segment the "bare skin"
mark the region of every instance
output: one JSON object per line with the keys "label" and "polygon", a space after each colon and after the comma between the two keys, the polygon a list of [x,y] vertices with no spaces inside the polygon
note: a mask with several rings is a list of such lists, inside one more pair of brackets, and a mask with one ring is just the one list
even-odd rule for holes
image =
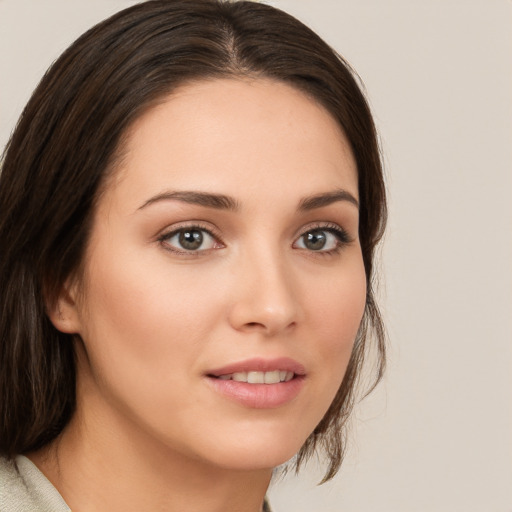
{"label": "bare skin", "polygon": [[[365,275],[358,236],[357,171],[349,145],[334,119],[317,103],[288,85],[261,79],[251,81],[228,79],[199,82],[185,86],[143,116],[131,128],[120,167],[99,201],[87,253],[83,280],[68,282],[50,316],[57,329],[78,335],[77,412],[58,440],[45,450],[30,455],[75,512],[154,510],[172,512],[260,511],[273,469],[296,453],[324,415],[341,384],[365,305]],[[268,384],[233,383],[238,395],[230,396],[218,375],[228,366],[245,368],[258,377],[291,364],[291,383]]]}

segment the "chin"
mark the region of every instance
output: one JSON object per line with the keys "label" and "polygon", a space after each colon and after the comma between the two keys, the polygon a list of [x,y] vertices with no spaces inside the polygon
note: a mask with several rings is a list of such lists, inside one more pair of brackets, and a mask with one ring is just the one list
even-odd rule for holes
{"label": "chin", "polygon": [[287,451],[280,450],[279,452],[273,451],[271,446],[270,448],[261,449],[256,451],[246,450],[239,452],[222,454],[213,461],[216,466],[225,469],[237,471],[249,471],[272,470],[277,467],[282,465],[294,457],[298,449]]}
{"label": "chin", "polygon": [[296,431],[285,431],[281,433],[277,431],[264,431],[256,429],[252,432],[246,432],[235,434],[231,432],[226,439],[213,443],[209,447],[204,446],[205,453],[208,453],[208,457],[215,465],[228,469],[244,471],[272,469],[285,463],[293,457],[300,449],[306,440],[309,434],[305,433],[300,434]]}

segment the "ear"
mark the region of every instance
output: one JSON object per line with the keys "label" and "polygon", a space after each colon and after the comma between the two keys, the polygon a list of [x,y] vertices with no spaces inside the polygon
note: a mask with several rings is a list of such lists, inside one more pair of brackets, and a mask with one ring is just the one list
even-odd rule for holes
{"label": "ear", "polygon": [[62,288],[57,299],[47,309],[47,313],[50,320],[56,329],[64,333],[75,334],[79,333],[81,328],[80,316],[78,311],[77,302],[77,287],[76,283],[72,283],[66,282]]}

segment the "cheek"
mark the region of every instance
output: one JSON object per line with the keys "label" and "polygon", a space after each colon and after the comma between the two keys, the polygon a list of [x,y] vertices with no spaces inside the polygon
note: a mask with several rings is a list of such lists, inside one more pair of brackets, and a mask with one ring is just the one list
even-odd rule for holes
{"label": "cheek", "polygon": [[[100,397],[101,403],[111,405],[100,410],[105,414],[119,411],[154,432],[167,436],[171,430],[181,432],[174,437],[187,439],[188,434],[183,429],[185,425],[192,432],[193,423],[177,420],[197,408],[197,402],[202,397],[198,391],[199,380],[192,377],[198,374],[202,354],[207,346],[215,317],[219,318],[219,307],[212,297],[216,286],[205,287],[200,272],[190,274],[187,270],[134,258],[98,259],[99,264],[92,267],[86,292],[87,308],[83,323],[85,327],[82,337],[87,354],[88,366],[82,368],[82,374],[95,397]],[[98,403],[87,395],[84,401],[90,404]]]}
{"label": "cheek", "polygon": [[332,279],[313,295],[309,295],[310,312],[312,320],[311,328],[316,334],[317,343],[315,350],[317,357],[322,358],[325,370],[323,378],[324,384],[331,390],[331,394],[335,393],[342,381],[365,309],[366,301],[366,277],[362,260],[355,259],[353,263],[345,268],[340,274]]}
{"label": "cheek", "polygon": [[91,264],[85,298],[87,307],[83,314],[83,329],[82,336],[91,362],[96,370],[123,379],[136,375],[148,380],[163,379],[168,382],[178,378],[180,373],[193,366],[200,351],[200,341],[206,339],[209,328],[208,319],[215,315],[216,302],[211,298],[210,287],[201,286],[201,273],[193,274],[153,261],[146,261],[134,255],[115,255],[111,251],[110,256],[96,258]]}
{"label": "cheek", "polygon": [[320,289],[310,299],[311,306],[314,310],[316,321],[316,328],[325,333],[326,339],[337,340],[340,345],[348,341],[353,341],[364,312],[366,301],[366,278],[362,261],[355,260],[352,264],[337,275],[335,275]]}

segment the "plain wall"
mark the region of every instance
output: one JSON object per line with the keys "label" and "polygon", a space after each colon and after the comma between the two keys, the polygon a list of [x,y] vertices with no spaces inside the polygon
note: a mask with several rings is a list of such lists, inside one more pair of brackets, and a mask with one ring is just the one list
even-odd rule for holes
{"label": "plain wall", "polygon": [[[273,486],[270,494],[274,512],[512,512],[512,149],[512,2],[505,0],[278,0],[271,2],[305,21],[351,62],[365,83],[381,135],[390,196],[390,221],[383,252],[382,303],[390,341],[388,373],[381,387],[356,410],[348,458],[336,480],[319,488],[314,485],[321,475],[312,467],[298,479],[292,476]],[[80,33],[108,15],[135,2],[126,0],[0,0],[0,148],[4,146],[27,99],[47,67]]]}

